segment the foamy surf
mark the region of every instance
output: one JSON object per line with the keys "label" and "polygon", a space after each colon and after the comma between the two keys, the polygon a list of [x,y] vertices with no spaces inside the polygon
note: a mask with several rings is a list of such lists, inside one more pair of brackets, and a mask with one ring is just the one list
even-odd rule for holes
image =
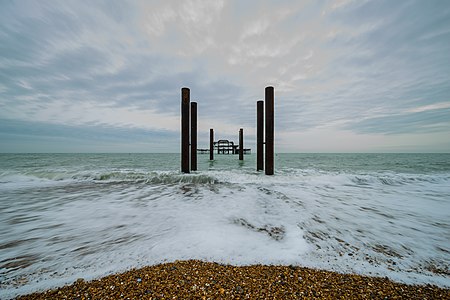
{"label": "foamy surf", "polygon": [[[0,254],[1,298],[7,298],[72,282],[80,277],[89,279],[135,267],[180,259],[197,259],[242,265],[259,263],[270,264],[300,265],[369,275],[382,276],[408,283],[429,283],[450,287],[448,266],[449,256],[450,167],[420,172],[415,166],[397,173],[389,163],[389,157],[385,158],[387,167],[377,170],[372,167],[361,169],[355,161],[358,157],[342,157],[349,162],[338,167],[326,156],[309,157],[308,165],[315,164],[316,168],[295,167],[304,156],[280,155],[275,176],[269,177],[255,171],[252,156],[246,156],[245,164],[240,164],[231,156],[218,157],[216,162],[200,161],[198,173],[182,174],[178,171],[177,155],[133,155],[123,155],[59,156],[15,156],[16,162],[2,160],[0,174]],[[24,161],[44,162],[28,168],[16,167]],[[170,163],[163,164],[164,157],[171,157]],[[364,157],[365,164],[371,160]]]}

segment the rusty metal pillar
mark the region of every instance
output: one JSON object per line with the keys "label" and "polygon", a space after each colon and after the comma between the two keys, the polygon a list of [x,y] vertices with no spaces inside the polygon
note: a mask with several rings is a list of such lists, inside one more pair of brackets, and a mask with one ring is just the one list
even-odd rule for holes
{"label": "rusty metal pillar", "polygon": [[214,160],[214,131],[211,127],[210,132],[210,160]]}
{"label": "rusty metal pillar", "polygon": [[264,144],[263,146],[264,140],[264,103],[262,100],[258,101],[257,102],[257,153],[257,171],[262,170],[264,170]]}
{"label": "rusty metal pillar", "polygon": [[191,102],[191,171],[196,171],[197,169],[197,102]]}
{"label": "rusty metal pillar", "polygon": [[265,88],[265,175],[274,175],[274,88],[270,86]]}
{"label": "rusty metal pillar", "polygon": [[189,131],[190,127],[189,116],[190,96],[190,92],[189,88],[182,88],[181,99],[181,171],[184,173],[189,173]]}
{"label": "rusty metal pillar", "polygon": [[239,160],[244,160],[244,148],[243,143],[244,145],[243,138],[243,130],[242,127],[239,131]]}

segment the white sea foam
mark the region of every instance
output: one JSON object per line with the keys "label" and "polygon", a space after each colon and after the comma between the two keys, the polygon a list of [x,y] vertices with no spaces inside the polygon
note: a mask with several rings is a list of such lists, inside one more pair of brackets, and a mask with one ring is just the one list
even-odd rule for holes
{"label": "white sea foam", "polygon": [[4,171],[0,177],[0,277],[1,285],[0,298],[7,298],[37,290],[41,290],[72,282],[78,278],[90,279],[135,267],[180,259],[198,259],[241,265],[258,263],[303,265],[339,271],[381,276],[408,283],[431,283],[450,288],[448,268],[450,248],[449,241],[450,175],[445,172],[424,174],[364,171],[357,172],[286,168],[279,169],[275,176],[269,177],[248,168],[219,170],[214,168],[185,175],[175,171],[117,167],[90,169],[84,165],[75,168],[27,171],[24,176],[19,172]]}

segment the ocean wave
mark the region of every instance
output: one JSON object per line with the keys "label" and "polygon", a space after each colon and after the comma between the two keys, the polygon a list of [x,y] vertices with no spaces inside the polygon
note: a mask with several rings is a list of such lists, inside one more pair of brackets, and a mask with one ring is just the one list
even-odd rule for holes
{"label": "ocean wave", "polygon": [[220,183],[219,179],[214,176],[203,174],[184,174],[177,172],[141,172],[133,170],[120,170],[116,171],[100,171],[94,172],[86,171],[72,172],[50,171],[40,171],[21,173],[6,173],[0,174],[0,185],[17,187],[28,186],[38,186],[43,185],[73,182],[113,183],[127,183],[170,184],[186,183],[201,184],[216,184]]}
{"label": "ocean wave", "polygon": [[380,174],[356,175],[351,176],[351,181],[357,185],[365,186],[372,185],[400,186],[403,185],[419,183],[442,183],[450,180],[449,175],[434,175],[412,174],[399,174],[384,173]]}
{"label": "ocean wave", "polygon": [[30,161],[29,166],[20,163],[0,171],[0,202],[1,206],[0,225],[2,236],[0,246],[0,259],[4,272],[0,274],[3,279],[2,293],[24,293],[39,288],[49,288],[73,281],[88,274],[93,278],[137,266],[158,263],[164,260],[188,259],[195,258],[235,264],[296,264],[345,272],[376,275],[414,283],[432,283],[450,287],[448,276],[448,223],[450,174],[448,170],[436,172],[404,172],[335,168],[328,170],[313,165],[303,168],[277,166],[274,177],[255,170],[253,164],[242,164],[235,168],[222,169],[222,165],[204,164],[200,171],[184,174],[179,172],[178,165],[158,167],[146,162],[112,164],[110,156],[105,163],[82,162],[45,164]]}
{"label": "ocean wave", "polygon": [[450,174],[446,173],[426,174],[409,174],[382,172],[363,173],[359,174],[342,172],[335,172],[311,169],[296,169],[289,168],[280,170],[273,176],[264,176],[264,173],[251,170],[226,170],[222,171],[212,170],[202,171],[185,174],[175,171],[148,171],[136,169],[96,170],[38,170],[23,172],[4,172],[0,174],[0,186],[35,186],[72,182],[117,183],[160,184],[177,184],[181,183],[204,184],[219,184],[223,183],[236,184],[258,184],[263,182],[267,184],[296,184],[301,183],[319,186],[325,185],[330,186],[355,186],[363,188],[381,186],[399,186],[413,184],[444,184],[450,182]]}

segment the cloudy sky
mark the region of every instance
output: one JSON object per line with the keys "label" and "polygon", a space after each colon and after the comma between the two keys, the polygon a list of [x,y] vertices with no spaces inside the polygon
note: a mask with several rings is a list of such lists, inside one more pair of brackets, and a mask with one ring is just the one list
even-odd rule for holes
{"label": "cloudy sky", "polygon": [[246,146],[254,148],[256,101],[264,99],[264,87],[271,85],[275,87],[276,152],[450,152],[450,1],[422,0],[413,1],[351,0],[329,1],[218,1],[110,1],[52,1],[2,0],[0,7],[0,152],[180,152],[180,95],[182,86],[191,88],[191,101],[198,101],[199,127],[199,147],[207,147],[210,127],[215,129],[216,137],[237,140],[239,128],[244,128]]}

